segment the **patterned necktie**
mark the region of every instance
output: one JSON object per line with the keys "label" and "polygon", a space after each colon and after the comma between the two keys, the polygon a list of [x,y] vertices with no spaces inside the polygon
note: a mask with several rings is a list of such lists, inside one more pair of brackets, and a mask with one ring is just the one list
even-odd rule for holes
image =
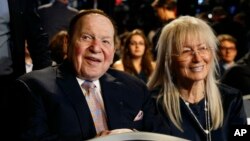
{"label": "patterned necktie", "polygon": [[98,94],[96,88],[95,84],[93,82],[89,81],[85,81],[82,85],[82,86],[86,91],[87,92],[85,96],[85,98],[88,104],[93,119],[97,134],[104,130],[106,130],[108,129],[107,126],[105,114],[99,101],[97,94]]}

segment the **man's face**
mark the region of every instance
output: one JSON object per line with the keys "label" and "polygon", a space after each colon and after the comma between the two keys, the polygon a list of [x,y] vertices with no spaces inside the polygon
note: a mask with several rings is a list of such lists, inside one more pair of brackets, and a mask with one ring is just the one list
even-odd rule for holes
{"label": "man's face", "polygon": [[88,14],[90,15],[83,16],[77,23],[73,40],[73,49],[74,47],[73,56],[73,61],[76,72],[79,77],[84,79],[93,80],[99,79],[108,69],[113,61],[115,51],[114,44],[114,36],[115,32],[112,24],[110,20],[106,17],[102,15],[98,14]]}
{"label": "man's face", "polygon": [[154,9],[156,10],[155,11],[160,20],[163,21],[165,20],[165,15],[166,17],[165,13],[165,9],[162,7],[158,7]]}
{"label": "man's face", "polygon": [[230,41],[225,41],[227,40],[223,41],[222,40],[220,48],[218,49],[220,49],[220,53],[221,59],[225,62],[230,63],[234,62],[235,58],[237,54],[237,51],[235,43],[234,43]]}

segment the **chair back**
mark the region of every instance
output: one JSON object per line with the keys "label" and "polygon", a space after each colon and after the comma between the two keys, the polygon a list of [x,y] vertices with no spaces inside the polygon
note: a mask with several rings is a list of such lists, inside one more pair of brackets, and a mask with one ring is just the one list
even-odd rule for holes
{"label": "chair back", "polygon": [[249,126],[250,124],[250,94],[246,94],[248,95],[244,95],[243,98],[243,102],[245,110],[247,117],[247,121]]}
{"label": "chair back", "polygon": [[128,133],[113,134],[101,137],[94,138],[87,141],[188,141],[188,140],[181,138],[173,136],[162,134],[155,133],[149,132],[126,132]]}

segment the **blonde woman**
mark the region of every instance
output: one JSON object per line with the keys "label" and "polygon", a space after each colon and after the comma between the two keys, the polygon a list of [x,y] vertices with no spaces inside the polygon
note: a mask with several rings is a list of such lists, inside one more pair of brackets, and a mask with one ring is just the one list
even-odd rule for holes
{"label": "blonde woman", "polygon": [[216,82],[216,66],[218,63],[216,56],[217,45],[218,43],[217,39],[209,25],[204,20],[189,16],[181,16],[164,27],[158,42],[158,56],[156,64],[156,68],[151,78],[147,84],[153,95],[156,95],[156,102],[159,111],[169,126],[170,134],[190,140],[195,141],[228,141],[229,130],[232,125],[247,125],[246,117],[242,103],[242,98],[239,90],[220,84]]}

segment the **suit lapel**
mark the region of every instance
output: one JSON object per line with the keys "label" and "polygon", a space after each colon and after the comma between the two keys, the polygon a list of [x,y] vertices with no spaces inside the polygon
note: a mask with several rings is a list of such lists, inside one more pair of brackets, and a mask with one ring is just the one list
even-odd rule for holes
{"label": "suit lapel", "polygon": [[109,74],[106,73],[100,80],[101,87],[105,110],[106,111],[107,119],[108,126],[110,130],[112,129],[121,128],[122,117],[123,99],[123,91],[121,91],[125,89],[121,88],[124,85],[118,81],[114,77]]}
{"label": "suit lapel", "polygon": [[[63,90],[65,97],[67,97],[72,104],[77,114],[79,119],[79,123],[82,131],[83,138],[90,138],[95,137],[96,133],[93,121],[86,101],[78,83],[76,79],[76,77],[73,72],[69,70],[70,66],[64,64],[58,69],[57,76],[57,82],[61,89]],[[103,100],[104,101],[104,105],[107,117],[107,121],[109,129],[110,130],[118,128],[122,128],[124,125],[120,124],[123,123],[122,116],[123,109],[124,97],[125,96],[124,91],[126,88],[126,86],[111,75],[107,73],[106,73],[100,78],[100,82]]]}
{"label": "suit lapel", "polygon": [[65,68],[64,63],[59,69],[57,75],[57,82],[60,87],[63,91],[65,95],[69,100],[74,108],[79,119],[79,122],[81,129],[83,137],[83,138],[87,138],[94,137],[96,134],[93,121],[86,101],[79,85],[73,72],[70,72],[66,67],[70,68],[67,65]]}

